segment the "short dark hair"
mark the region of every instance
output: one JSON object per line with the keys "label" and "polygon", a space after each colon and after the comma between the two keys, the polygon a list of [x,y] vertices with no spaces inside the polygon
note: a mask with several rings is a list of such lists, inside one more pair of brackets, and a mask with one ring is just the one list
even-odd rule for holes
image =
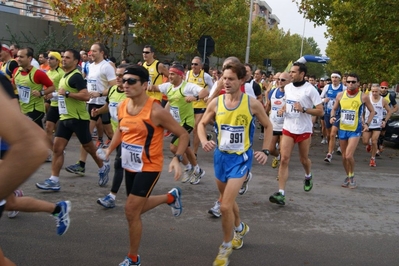
{"label": "short dark hair", "polygon": [[81,58],[80,55],[80,54],[77,50],[73,49],[67,49],[63,52],[71,52],[73,54],[73,58],[74,60],[78,60],[78,62],[79,62]]}
{"label": "short dark hair", "polygon": [[292,66],[298,66],[299,68],[299,72],[303,72],[305,76],[307,73],[307,68],[305,64],[304,63],[296,62],[292,64],[294,65]]}
{"label": "short dark hair", "polygon": [[27,57],[32,57],[34,56],[34,52],[33,48],[29,47],[25,47],[18,50],[26,50],[27,52]]}
{"label": "short dark hair", "polygon": [[155,52],[155,50],[153,46],[151,45],[146,45],[142,48],[149,48],[150,50],[150,52]]}
{"label": "short dark hair", "polygon": [[14,46],[14,48],[19,49],[20,49],[20,46],[18,44],[14,43],[9,46]]}
{"label": "short dark hair", "polygon": [[245,66],[248,66],[250,69],[252,73],[253,70],[253,66],[251,64],[247,63],[245,63]]}
{"label": "short dark hair", "polygon": [[104,52],[104,55],[108,55],[108,50],[104,44],[99,42],[96,42],[92,45],[97,45],[99,46],[100,52]]}
{"label": "short dark hair", "polygon": [[357,79],[357,82],[360,82],[360,78],[359,77],[356,73],[352,72],[353,73],[349,73],[348,72],[347,77],[352,77]]}
{"label": "short dark hair", "polygon": [[230,62],[223,67],[223,71],[230,69],[231,70],[235,73],[237,74],[238,79],[243,79],[246,75],[246,70],[245,66],[241,63],[234,62]]}
{"label": "short dark hair", "polygon": [[149,73],[147,69],[142,66],[136,65],[132,65],[128,67],[125,70],[124,74],[130,74],[138,76],[140,78],[140,82],[143,83],[148,82],[149,80]]}
{"label": "short dark hair", "polygon": [[[47,59],[48,57],[48,53],[46,52],[42,53],[40,53],[44,56],[43,57]],[[39,55],[40,55],[41,54],[39,54]]]}
{"label": "short dark hair", "polygon": [[134,65],[130,64],[126,63],[127,64],[121,64],[116,67],[119,68],[124,68],[125,69]]}
{"label": "short dark hair", "polygon": [[126,58],[121,60],[121,61],[125,61],[125,63],[130,63],[131,62],[130,59]]}

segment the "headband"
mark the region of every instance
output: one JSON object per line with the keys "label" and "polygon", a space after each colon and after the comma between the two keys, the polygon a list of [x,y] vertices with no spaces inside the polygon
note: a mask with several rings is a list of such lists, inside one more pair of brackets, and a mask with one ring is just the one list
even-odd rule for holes
{"label": "headband", "polygon": [[332,73],[331,76],[331,78],[335,77],[339,77],[337,78],[341,79],[341,76],[340,75],[336,73]]}
{"label": "headband", "polygon": [[169,72],[172,72],[178,75],[183,76],[184,76],[184,72],[177,68],[173,67],[172,66],[169,70]]}
{"label": "headband", "polygon": [[1,50],[4,51],[8,52],[11,56],[12,54],[12,53],[9,46],[5,44],[2,44]]}

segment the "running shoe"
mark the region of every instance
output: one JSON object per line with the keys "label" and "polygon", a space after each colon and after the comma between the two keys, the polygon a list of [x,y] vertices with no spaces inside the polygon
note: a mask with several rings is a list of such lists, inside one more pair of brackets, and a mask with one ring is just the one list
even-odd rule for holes
{"label": "running shoe", "polygon": [[208,210],[208,213],[213,215],[214,217],[219,218],[221,216],[220,207],[220,202],[218,201],[216,201],[213,207]]}
{"label": "running shoe", "polygon": [[195,170],[190,181],[191,184],[195,185],[200,183],[201,179],[205,174],[205,171],[200,168],[198,173],[195,173]]}
{"label": "running shoe", "polygon": [[60,189],[60,183],[52,180],[49,178],[50,179],[46,179],[44,182],[40,183],[36,183],[36,187],[43,190],[59,191]]}
{"label": "running shoe", "polygon": [[325,138],[323,138],[321,142],[321,144],[328,144],[328,140]]}
{"label": "running shoe", "polygon": [[376,155],[376,157],[380,157],[381,154],[379,154],[383,151],[377,150]]}
{"label": "running shoe", "polygon": [[350,179],[351,178],[347,177],[343,180],[345,181],[340,185],[343,186],[341,187],[348,188],[350,183]]}
{"label": "running shoe", "polygon": [[312,188],[313,187],[313,183],[312,176],[309,178],[305,178],[304,183],[304,190],[305,192],[309,192]]}
{"label": "running shoe", "polygon": [[257,139],[262,140],[264,139],[264,133],[260,133],[259,136],[260,137]]}
{"label": "running shoe", "polygon": [[349,186],[350,189],[355,189],[357,186],[354,176],[352,177],[350,177],[350,181]]}
{"label": "running shoe", "polygon": [[[8,214],[8,218],[13,219],[11,218],[15,218],[19,213],[19,211],[9,211]],[[23,197],[24,195],[23,191],[19,189],[14,191],[15,197]]]}
{"label": "running shoe", "polygon": [[108,139],[102,146],[101,148],[105,149],[108,148],[111,142],[112,141]]}
{"label": "running shoe", "polygon": [[277,157],[274,157],[274,158],[271,165],[273,169],[274,168],[278,168],[277,167],[279,163],[279,161]]}
{"label": "running shoe", "polygon": [[246,223],[242,222],[241,223],[243,226],[243,230],[240,232],[234,231],[234,237],[232,241],[232,248],[235,249],[240,249],[243,245],[243,239],[244,237],[250,230],[249,226]]}
{"label": "running shoe", "polygon": [[98,198],[97,203],[102,206],[106,208],[114,208],[115,206],[115,199],[113,199],[109,194],[107,195],[106,196],[102,198]]}
{"label": "running shoe", "polygon": [[219,248],[219,252],[216,258],[213,263],[213,266],[228,266],[229,264],[229,256],[231,255],[232,251],[232,247],[224,247],[222,244]]}
{"label": "running shoe", "polygon": [[189,182],[192,177],[194,172],[194,168],[193,167],[190,169],[186,169],[183,174],[183,177],[181,182],[184,183]]}
{"label": "running shoe", "polygon": [[243,183],[243,184],[239,191],[239,194],[242,195],[246,193],[248,189],[248,184],[252,178],[252,174],[253,173],[249,172],[244,182]]}
{"label": "running shoe", "polygon": [[85,174],[85,168],[81,167],[78,161],[76,164],[73,164],[69,166],[65,167],[65,170],[68,172],[72,173],[82,176],[86,175]]}
{"label": "running shoe", "polygon": [[98,148],[102,148],[104,144],[103,142],[104,141],[98,140],[96,142],[96,146],[97,150]]}
{"label": "running shoe", "polygon": [[99,178],[98,185],[101,187],[105,186],[107,183],[109,179],[108,175],[110,171],[110,165],[105,163],[103,164],[103,168],[100,168],[98,171]]}
{"label": "running shoe", "polygon": [[175,187],[168,192],[170,194],[174,197],[175,201],[172,203],[168,205],[171,206],[172,213],[174,216],[178,216],[181,215],[182,211],[181,196],[181,190],[179,187]]}
{"label": "running shoe", "polygon": [[371,152],[371,148],[372,148],[370,144],[367,144],[366,146],[366,150],[368,153]]}
{"label": "running shoe", "polygon": [[285,205],[285,196],[280,193],[282,192],[278,192],[274,193],[271,197],[270,195],[269,200],[272,204],[273,203],[280,205]]}
{"label": "running shoe", "polygon": [[376,164],[375,159],[370,159],[370,161],[369,166],[372,167],[376,167]]}
{"label": "running shoe", "polygon": [[141,264],[140,256],[138,254],[137,258],[138,256],[138,260],[137,262],[133,262],[128,256],[125,257],[124,261],[119,264],[119,266],[140,266]]}
{"label": "running shoe", "polygon": [[325,158],[324,161],[330,163],[331,163],[332,158],[332,154],[328,153]]}
{"label": "running shoe", "polygon": [[342,155],[341,149],[342,148],[338,147],[336,152],[337,154],[338,155]]}
{"label": "running shoe", "polygon": [[57,214],[54,215],[54,216],[56,220],[57,234],[61,236],[62,235],[66,233],[68,229],[70,224],[69,213],[71,210],[71,202],[69,201],[62,201],[57,203],[56,204],[56,205],[61,207],[61,211]]}

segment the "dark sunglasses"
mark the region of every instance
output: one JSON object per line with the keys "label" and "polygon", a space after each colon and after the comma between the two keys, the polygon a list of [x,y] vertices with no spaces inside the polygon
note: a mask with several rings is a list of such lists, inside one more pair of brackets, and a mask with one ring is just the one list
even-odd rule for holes
{"label": "dark sunglasses", "polygon": [[358,82],[353,80],[349,81],[348,80],[345,82],[350,83],[354,84]]}
{"label": "dark sunglasses", "polygon": [[127,79],[122,79],[124,85],[125,81],[126,82],[130,85],[133,85],[137,83],[139,81],[137,79],[133,78],[129,78]]}
{"label": "dark sunglasses", "polygon": [[384,89],[388,89],[388,87],[382,87],[382,86],[379,88]]}
{"label": "dark sunglasses", "polygon": [[191,63],[191,65],[199,66],[198,65],[200,64],[196,63]]}
{"label": "dark sunglasses", "polygon": [[116,74],[117,77],[122,78],[124,74]]}
{"label": "dark sunglasses", "polygon": [[285,79],[281,79],[279,78],[276,80],[284,82],[287,80]]}
{"label": "dark sunglasses", "polygon": [[144,54],[148,54],[152,52],[149,51],[143,51]]}
{"label": "dark sunglasses", "polygon": [[55,60],[57,58],[52,57],[48,57],[48,60]]}

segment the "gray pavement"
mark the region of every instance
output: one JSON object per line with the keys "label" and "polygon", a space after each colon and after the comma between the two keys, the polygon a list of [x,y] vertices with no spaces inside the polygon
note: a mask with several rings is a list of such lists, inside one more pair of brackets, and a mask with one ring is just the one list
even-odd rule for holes
{"label": "gray pavement", "polygon": [[[345,176],[340,157],[335,155],[330,166],[323,161],[328,147],[320,144],[320,137],[315,134],[310,154],[313,165],[314,187],[308,194],[302,190],[304,173],[295,148],[291,162],[290,175],[286,191],[287,205],[283,207],[268,202],[268,197],[279,189],[276,179],[277,169],[270,168],[272,157],[264,167],[255,162],[252,171],[254,175],[247,193],[238,197],[242,220],[250,226],[250,231],[245,238],[243,249],[232,252],[230,265],[398,265],[399,261],[399,204],[398,161],[399,151],[388,145],[374,168],[368,167],[369,155],[360,143],[356,155],[356,173],[358,188],[353,190],[341,188],[340,184]],[[71,224],[68,232],[63,236],[56,235],[55,220],[46,213],[21,213],[14,219],[8,219],[6,212],[0,221],[0,245],[6,255],[19,265],[39,266],[48,265],[68,266],[73,265],[101,266],[116,265],[122,261],[128,250],[128,230],[124,214],[125,188],[123,184],[117,199],[117,208],[107,210],[96,204],[96,199],[109,193],[111,182],[104,188],[97,186],[97,169],[93,160],[89,157],[85,177],[76,176],[61,170],[61,192],[43,192],[35,188],[34,184],[49,177],[51,165],[46,162],[22,187],[26,195],[54,202],[67,199],[72,201]],[[168,149],[169,137],[165,142],[165,163],[164,172],[154,191],[153,195],[165,193],[174,186],[182,187],[184,211],[180,217],[173,217],[169,207],[165,204],[143,215],[143,233],[140,251],[143,266],[162,266],[211,265],[222,241],[221,220],[210,216],[207,211],[219,196],[213,178],[213,155],[199,151],[199,164],[207,173],[199,185],[193,185],[174,182],[171,174],[167,172],[167,165],[172,157]],[[79,148],[77,139],[73,138],[66,150],[65,166],[78,160]],[[260,149],[261,145],[256,132],[255,146]]]}

